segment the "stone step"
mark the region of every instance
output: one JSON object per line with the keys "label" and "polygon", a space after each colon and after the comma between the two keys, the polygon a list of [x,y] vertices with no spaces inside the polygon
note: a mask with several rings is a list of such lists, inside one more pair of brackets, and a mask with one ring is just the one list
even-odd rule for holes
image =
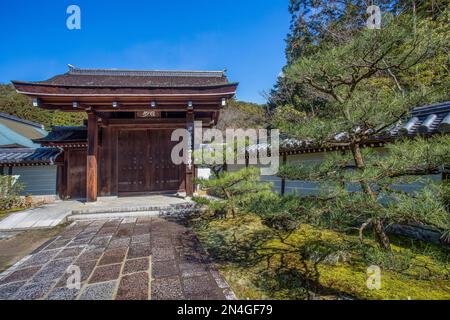
{"label": "stone step", "polygon": [[144,212],[163,211],[170,210],[174,207],[168,206],[160,205],[162,206],[135,206],[113,207],[109,207],[111,208],[104,207],[81,209],[73,210],[71,215],[82,215],[103,214],[122,213],[126,213],[137,212],[135,213]]}
{"label": "stone step", "polygon": [[126,218],[150,217],[155,217],[160,215],[160,210],[151,210],[149,211],[139,211],[109,212],[111,213],[106,212],[100,213],[78,214],[73,214],[67,217],[68,221],[91,220],[119,219]]}

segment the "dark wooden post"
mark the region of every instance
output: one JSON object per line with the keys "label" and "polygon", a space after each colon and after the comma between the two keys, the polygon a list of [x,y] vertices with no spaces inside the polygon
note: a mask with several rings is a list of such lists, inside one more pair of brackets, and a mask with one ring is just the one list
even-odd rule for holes
{"label": "dark wooden post", "polygon": [[87,202],[93,202],[97,201],[97,183],[98,179],[97,164],[98,142],[98,128],[97,117],[95,113],[91,112],[88,115],[88,137],[87,160],[87,171],[86,169],[87,177],[86,181],[87,183],[86,193],[87,192],[86,198]]}
{"label": "dark wooden post", "polygon": [[[193,178],[194,168],[193,157],[190,153],[190,158],[186,164],[186,171],[185,169],[186,175],[185,179],[186,185],[186,197],[192,197],[194,192],[194,187]],[[194,113],[192,108],[190,108],[187,113],[186,122],[187,129],[189,133],[187,144],[187,149],[193,150],[194,132]]]}
{"label": "dark wooden post", "polygon": [[[285,188],[286,182],[285,178],[282,178],[281,181],[281,195],[284,195],[285,193]],[[282,155],[282,164],[285,165],[287,161],[287,155],[286,153]]]}
{"label": "dark wooden post", "polygon": [[247,151],[247,147],[244,153],[245,153],[245,167],[247,168],[249,167],[250,157],[250,152]]}
{"label": "dark wooden post", "polygon": [[[64,184],[63,182],[64,187],[63,192],[64,190],[64,198],[67,199],[71,197],[71,193],[73,190],[73,188],[70,182],[70,165],[71,167],[70,155],[74,151],[69,148],[65,150],[64,155],[64,165],[63,178]],[[77,193],[81,195],[81,192]]]}
{"label": "dark wooden post", "polygon": [[444,169],[442,175],[442,180],[448,183],[450,183],[450,166],[444,166]]}

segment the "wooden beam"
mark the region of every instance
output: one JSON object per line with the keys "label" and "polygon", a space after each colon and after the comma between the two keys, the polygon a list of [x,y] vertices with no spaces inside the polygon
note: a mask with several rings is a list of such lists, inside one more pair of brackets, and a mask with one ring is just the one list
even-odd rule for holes
{"label": "wooden beam", "polygon": [[[126,128],[136,128],[161,129],[169,129],[186,128],[187,118],[181,118],[179,119],[105,119],[102,123],[103,126],[119,127]],[[200,118],[195,121],[202,121],[203,126],[207,126],[211,124],[211,119],[204,118]]]}
{"label": "wooden beam", "polygon": [[[105,103],[99,104],[94,103],[90,104],[91,109],[101,112],[128,112],[145,111],[150,109],[148,105],[141,104],[121,103],[120,107],[116,108],[113,108],[110,103],[106,104]],[[85,112],[88,107],[86,107],[86,104],[80,104],[78,108],[73,108],[72,103],[59,103],[55,104],[51,103],[41,104],[41,108],[51,110],[60,110],[66,112]],[[187,110],[185,105],[173,105],[175,104],[165,105],[161,104],[152,110],[164,112],[183,112]],[[204,104],[206,105],[197,106],[195,111],[208,112],[214,112],[219,110],[222,108],[217,104]]]}
{"label": "wooden beam", "polygon": [[217,125],[219,121],[220,113],[220,111],[215,111],[214,114],[213,118],[214,124],[215,125]]}
{"label": "wooden beam", "polygon": [[86,192],[86,198],[87,202],[93,202],[97,201],[98,168],[97,167],[98,145],[98,118],[96,114],[91,112],[92,113],[88,113],[88,137],[87,160],[86,181],[87,185]]}

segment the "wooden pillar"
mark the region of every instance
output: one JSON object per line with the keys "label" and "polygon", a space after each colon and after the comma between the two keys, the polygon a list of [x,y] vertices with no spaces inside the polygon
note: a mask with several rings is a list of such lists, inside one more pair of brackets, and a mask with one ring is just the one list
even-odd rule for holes
{"label": "wooden pillar", "polygon": [[57,165],[56,176],[56,194],[60,197],[58,198],[63,199],[63,196],[61,191],[62,183],[62,167],[61,165]]}
{"label": "wooden pillar", "polygon": [[[193,157],[191,153],[186,156],[191,158],[186,163],[185,177],[186,189],[186,197],[192,197],[194,192],[193,174],[195,169],[194,168]],[[187,149],[193,150],[194,136],[194,113],[192,107],[187,113],[186,122],[186,126],[189,133],[187,144]]]}
{"label": "wooden pillar", "polygon": [[[281,180],[281,195],[285,195],[285,190],[286,180],[287,179],[283,178]],[[282,164],[285,165],[287,161],[287,154],[283,154],[282,157]]]}
{"label": "wooden pillar", "polygon": [[448,183],[450,183],[450,166],[444,166],[444,169],[442,175],[442,180]]}
{"label": "wooden pillar", "polygon": [[95,113],[90,112],[88,115],[88,136],[87,159],[87,168],[86,172],[87,176],[86,182],[87,184],[86,193],[86,198],[87,202],[93,202],[97,201],[97,188],[98,174],[97,169],[98,141],[98,128],[97,117]]}

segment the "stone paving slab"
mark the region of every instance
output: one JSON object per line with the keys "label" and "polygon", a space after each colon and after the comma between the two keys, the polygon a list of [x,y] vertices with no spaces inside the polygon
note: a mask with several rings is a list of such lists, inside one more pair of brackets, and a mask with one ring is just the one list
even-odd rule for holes
{"label": "stone paving slab", "polygon": [[[144,216],[149,217],[155,217],[160,215],[160,211],[155,210],[151,211],[143,210],[145,211],[127,212],[122,212],[100,213],[88,213],[87,209],[86,212],[81,214],[76,214],[68,216],[68,221],[85,220],[95,220],[107,218],[110,219],[118,219],[126,217],[140,217]],[[116,208],[114,210],[124,210],[126,209]]]}
{"label": "stone paving slab", "polygon": [[31,229],[52,228],[66,221],[83,220],[125,219],[134,220],[138,217],[145,217],[151,220],[151,217],[158,216],[161,210],[167,210],[173,206],[186,205],[189,201],[173,195],[154,195],[149,196],[122,198],[114,198],[100,199],[94,203],[85,203],[81,201],[74,200],[70,201],[59,201],[36,208],[13,213],[0,221],[0,231],[21,231]]}
{"label": "stone paving slab", "polygon": [[62,231],[59,235],[0,275],[0,299],[27,300],[43,299],[54,300],[163,300],[223,300],[236,298],[231,289],[217,270],[210,262],[206,253],[194,233],[183,225],[183,220],[167,219],[155,217],[142,217],[140,218],[108,219],[89,221],[76,221]]}
{"label": "stone paving slab", "polygon": [[73,212],[71,211],[81,205],[76,201],[57,201],[57,202],[40,207],[13,213],[0,221],[0,231],[8,231],[46,228],[51,228],[65,221],[65,219]]}
{"label": "stone paving slab", "polygon": [[83,214],[90,215],[102,213],[127,213],[131,219],[133,217],[132,212],[149,212],[146,216],[151,217],[155,212],[158,213],[162,209],[167,209],[174,205],[180,205],[188,203],[185,199],[174,195],[152,195],[150,196],[116,198],[108,198],[104,199],[100,198],[95,203],[87,203],[83,206],[74,210],[74,214]]}

